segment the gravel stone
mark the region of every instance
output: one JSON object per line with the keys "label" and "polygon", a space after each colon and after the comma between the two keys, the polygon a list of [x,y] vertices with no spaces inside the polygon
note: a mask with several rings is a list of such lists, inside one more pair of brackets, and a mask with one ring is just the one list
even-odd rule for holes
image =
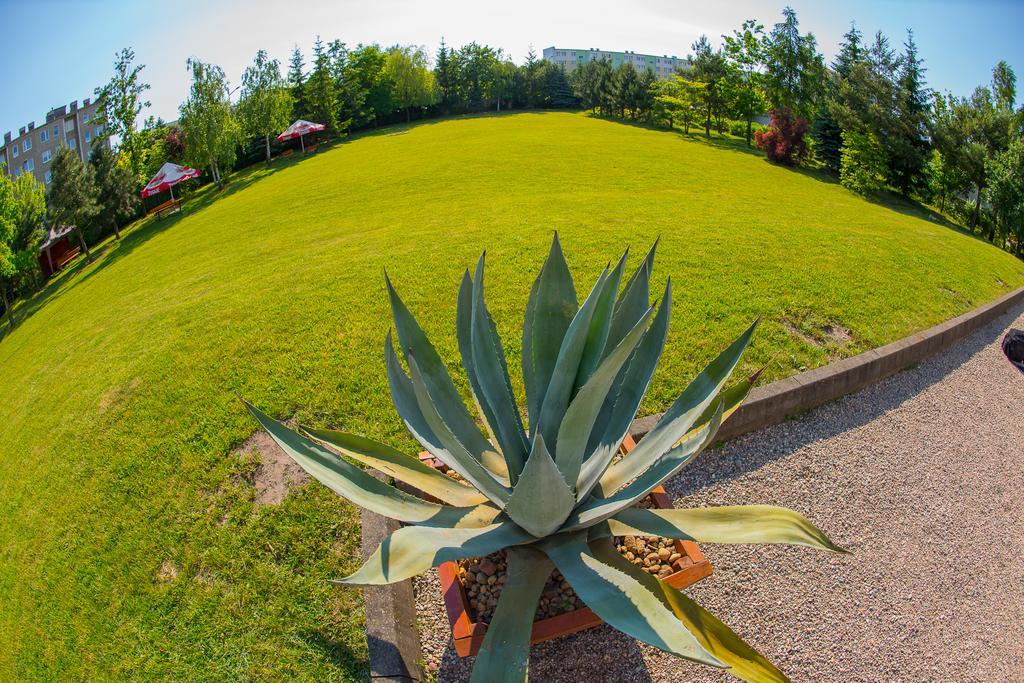
{"label": "gravel stone", "polygon": [[[805,514],[852,555],[840,556],[799,547],[701,545],[716,571],[686,592],[730,626],[796,681],[1024,681],[1024,499],[1024,377],[1004,357],[998,344],[1007,327],[1024,325],[1024,308],[1019,307],[947,351],[887,380],[788,422],[734,440],[702,456],[665,486],[677,507],[763,503],[787,506]],[[726,681],[735,678],[652,649],[604,625],[532,647],[530,675],[533,681]],[[468,681],[473,659],[456,657],[435,571],[416,580],[417,611],[425,661],[440,681]]]}

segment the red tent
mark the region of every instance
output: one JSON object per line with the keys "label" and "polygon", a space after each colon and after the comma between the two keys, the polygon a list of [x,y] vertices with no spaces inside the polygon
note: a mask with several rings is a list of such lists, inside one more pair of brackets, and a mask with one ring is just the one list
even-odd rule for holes
{"label": "red tent", "polygon": [[282,142],[299,137],[302,150],[304,153],[304,143],[303,139],[306,134],[325,130],[325,125],[307,121],[301,119],[296,121],[286,130],[277,136],[277,141]]}
{"label": "red tent", "polygon": [[141,195],[145,198],[166,190],[171,190],[171,199],[173,199],[173,185],[188,179],[197,177],[201,174],[196,170],[188,167],[177,165],[169,162],[164,164],[158,172],[141,191]]}

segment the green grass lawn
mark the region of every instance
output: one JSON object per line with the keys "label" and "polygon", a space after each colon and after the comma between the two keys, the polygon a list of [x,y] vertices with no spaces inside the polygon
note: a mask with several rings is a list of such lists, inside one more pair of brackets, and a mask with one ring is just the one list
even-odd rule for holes
{"label": "green grass lawn", "polygon": [[822,175],[772,166],[734,141],[710,141],[568,113],[537,113],[440,121],[368,135],[303,159],[240,173],[221,197],[205,188],[190,203],[187,215],[136,225],[120,243],[108,242],[91,265],[81,262],[17,311],[24,320],[0,342],[0,670],[2,678],[349,679],[362,677],[366,653],[359,591],[329,587],[323,580],[345,574],[357,565],[358,525],[354,509],[316,485],[295,488],[280,506],[256,506],[246,478],[253,464],[231,454],[255,427],[233,395],[237,391],[274,415],[356,431],[414,450],[390,405],[381,352],[390,317],[382,278],[385,267],[462,384],[454,333],[454,303],[460,274],[487,248],[491,304],[518,385],[519,326],[530,284],[557,229],[581,290],[629,244],[636,261],[658,235],[657,284],[672,276],[676,291],[671,336],[643,412],[662,410],[700,366],[760,314],[765,320],[743,369],[771,361],[768,380],[869,349],[946,319],[1024,284],[1024,262],[897,203],[885,205],[860,200]]}

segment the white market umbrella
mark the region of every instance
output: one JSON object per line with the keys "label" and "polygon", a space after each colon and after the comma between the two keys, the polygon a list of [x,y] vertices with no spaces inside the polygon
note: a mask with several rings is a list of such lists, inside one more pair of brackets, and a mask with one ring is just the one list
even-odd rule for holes
{"label": "white market umbrella", "polygon": [[173,194],[173,185],[192,178],[198,177],[200,174],[198,170],[183,166],[167,162],[160,169],[157,173],[141,191],[141,196],[144,198],[157,194],[165,190],[170,190],[172,200],[174,199]]}
{"label": "white market umbrella", "polygon": [[309,133],[323,131],[326,127],[322,124],[298,119],[289,128],[276,137],[280,143],[298,137],[300,140],[300,145],[304,153],[304,136]]}

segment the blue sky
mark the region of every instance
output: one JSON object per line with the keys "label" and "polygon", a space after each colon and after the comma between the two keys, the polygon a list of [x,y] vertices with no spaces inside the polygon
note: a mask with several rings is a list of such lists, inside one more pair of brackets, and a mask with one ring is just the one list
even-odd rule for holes
{"label": "blue sky", "polygon": [[[693,41],[703,32],[716,41],[751,16],[770,26],[779,19],[783,3],[662,0],[631,2],[620,0],[521,0],[493,3],[482,0],[360,0],[281,2],[226,0],[180,0],[164,3],[115,0],[0,0],[2,91],[0,102],[0,133],[43,119],[49,108],[91,96],[95,87],[109,79],[114,52],[125,46],[133,46],[152,86],[150,113],[173,120],[189,86],[185,60],[192,55],[220,64],[235,84],[257,50],[263,48],[284,64],[294,43],[308,53],[317,32],[327,39],[338,37],[351,46],[363,42],[418,44],[434,52],[442,34],[452,46],[473,40],[503,48],[519,62],[532,43],[538,52],[547,45],[685,55]],[[790,4],[796,9],[803,30],[814,32],[829,59],[852,18],[867,35],[881,28],[899,46],[908,27],[914,28],[931,87],[964,95],[988,79],[993,64],[1004,58],[1024,77],[1024,2],[1008,0],[911,0],[846,2],[796,0]]]}

